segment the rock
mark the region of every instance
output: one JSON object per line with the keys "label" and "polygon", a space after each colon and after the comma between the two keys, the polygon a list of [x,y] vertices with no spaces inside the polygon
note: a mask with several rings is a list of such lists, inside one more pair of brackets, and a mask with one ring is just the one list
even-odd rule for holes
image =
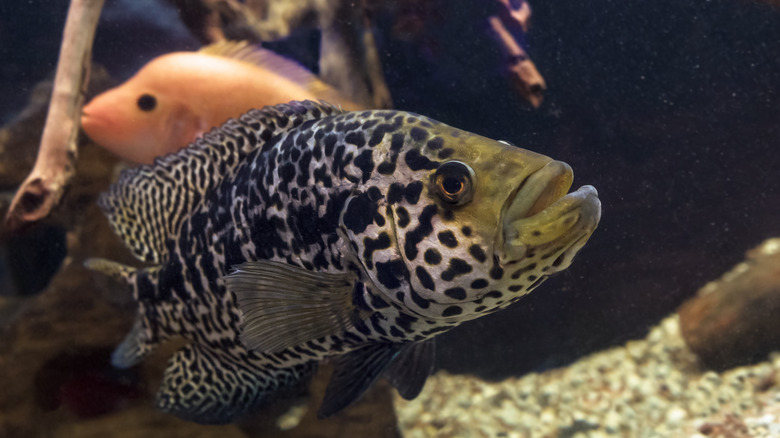
{"label": "rock", "polygon": [[719,279],[704,286],[695,297],[684,303],[679,310],[680,324],[683,337],[689,346],[706,365],[716,368],[724,368],[764,359],[769,352],[780,349],[780,256],[780,239],[769,239],[758,247],[748,252],[746,261],[739,264]]}
{"label": "rock", "polygon": [[[666,318],[643,339],[584,357],[566,367],[490,383],[474,376],[454,375],[441,371],[431,376],[417,399],[407,402],[396,395],[396,405],[401,431],[408,438],[434,436],[482,437],[660,437],[732,438],[755,437],[767,438],[780,436],[780,385],[775,377],[780,371],[780,353],[775,353],[769,361],[719,372],[703,368],[681,337],[677,314]],[[627,349],[644,351],[643,355],[633,356]],[[471,401],[467,404],[459,403],[464,399]]]}

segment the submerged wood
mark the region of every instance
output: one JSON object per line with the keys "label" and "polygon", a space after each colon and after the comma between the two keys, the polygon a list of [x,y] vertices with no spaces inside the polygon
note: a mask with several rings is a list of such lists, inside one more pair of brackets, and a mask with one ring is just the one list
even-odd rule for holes
{"label": "submerged wood", "polygon": [[521,96],[531,104],[535,109],[541,105],[546,85],[544,79],[526,52],[510,31],[511,28],[524,33],[528,31],[531,9],[527,1],[522,1],[516,6],[509,0],[497,0],[499,4],[499,13],[488,18],[489,25],[506,58],[506,69],[514,86]]}
{"label": "submerged wood", "polygon": [[288,0],[248,1],[244,3],[233,0],[167,0],[179,10],[183,21],[195,35],[205,42],[211,43],[224,39],[239,39],[257,42],[284,39],[300,28],[319,28],[322,32],[319,63],[320,76],[323,81],[334,86],[350,100],[366,108],[390,108],[393,104],[386,84],[365,2],[346,0]]}
{"label": "submerged wood", "polygon": [[5,232],[12,232],[47,216],[59,202],[65,189],[73,176],[77,152],[76,142],[78,133],[80,112],[87,83],[91,51],[95,31],[104,0],[73,0],[69,7],[52,95],[52,99],[38,154],[34,168],[15,195],[5,219]]}
{"label": "submerged wood", "polygon": [[319,26],[322,32],[322,40],[320,50],[319,68],[322,79],[343,91],[353,100],[371,108],[392,108],[391,96],[385,81],[372,30],[372,24],[367,15],[365,5],[361,2],[338,0],[331,0],[327,12],[323,11],[319,18]]}

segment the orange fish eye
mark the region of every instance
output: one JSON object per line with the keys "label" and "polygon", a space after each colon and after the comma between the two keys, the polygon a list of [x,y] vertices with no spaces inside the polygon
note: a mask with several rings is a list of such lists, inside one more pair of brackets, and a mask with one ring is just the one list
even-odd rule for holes
{"label": "orange fish eye", "polygon": [[462,205],[469,201],[473,192],[473,183],[474,171],[467,165],[459,161],[450,161],[439,166],[434,175],[433,179],[435,191],[442,200],[450,204],[458,205]]}
{"label": "orange fish eye", "polygon": [[137,101],[137,104],[140,110],[147,112],[154,110],[157,104],[157,100],[153,95],[149,94],[142,94]]}

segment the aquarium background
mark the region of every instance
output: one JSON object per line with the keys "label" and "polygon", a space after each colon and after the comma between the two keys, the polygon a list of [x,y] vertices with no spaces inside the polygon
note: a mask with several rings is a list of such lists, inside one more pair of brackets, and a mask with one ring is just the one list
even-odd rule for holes
{"label": "aquarium background", "polygon": [[[644,2],[602,0],[580,1],[532,1],[532,26],[525,40],[526,48],[548,85],[541,108],[531,109],[512,89],[500,69],[501,56],[479,19],[490,11],[479,1],[452,2],[432,16],[424,38],[416,40],[393,38],[389,17],[378,15],[376,33],[387,81],[396,108],[421,113],[457,127],[554,157],[570,164],[575,171],[575,185],[592,184],[598,189],[604,213],[599,227],[572,266],[505,311],[465,324],[438,338],[438,367],[456,373],[470,373],[494,380],[564,365],[585,354],[639,337],[703,285],[743,259],[744,252],[769,237],[777,236],[780,223],[780,10],[756,1],[662,1]],[[33,0],[0,2],[0,120],[8,122],[23,109],[34,84],[53,75],[67,3]],[[178,21],[176,14],[159,2],[107,1],[92,56],[117,79],[122,81],[155,55],[175,50],[195,49],[199,44]],[[273,47],[292,55],[314,68],[317,33],[301,33]],[[44,232],[36,244],[45,247],[58,239]]]}

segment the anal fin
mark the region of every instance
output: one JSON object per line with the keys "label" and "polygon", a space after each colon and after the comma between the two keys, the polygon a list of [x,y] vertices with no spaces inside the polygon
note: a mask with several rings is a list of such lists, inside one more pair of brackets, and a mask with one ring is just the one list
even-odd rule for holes
{"label": "anal fin", "polygon": [[[111,359],[112,365],[121,369],[129,368],[137,364],[156,347],[157,342],[152,339],[152,330],[148,325],[141,310],[137,316],[132,328],[112,354]],[[157,275],[158,268],[138,269],[105,259],[95,258],[89,258],[83,263],[86,268],[102,273],[119,282],[129,285],[133,292],[134,299],[138,300],[138,276],[148,279]],[[151,285],[156,284],[156,277],[154,282],[146,282]]]}

